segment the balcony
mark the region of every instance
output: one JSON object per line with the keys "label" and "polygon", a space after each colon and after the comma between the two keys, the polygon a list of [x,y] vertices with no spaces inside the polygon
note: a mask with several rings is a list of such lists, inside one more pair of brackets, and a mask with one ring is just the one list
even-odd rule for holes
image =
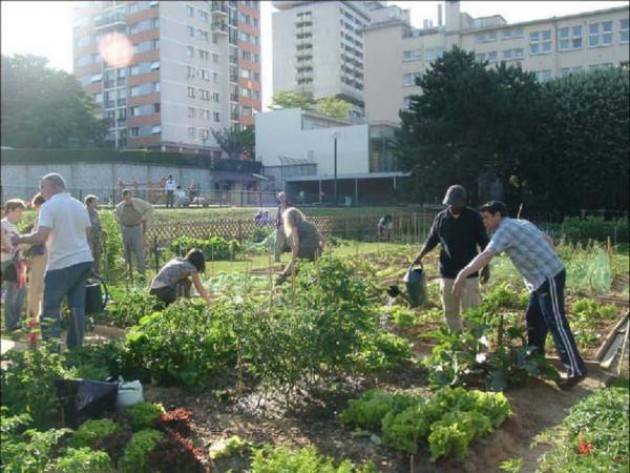
{"label": "balcony", "polygon": [[228,9],[226,4],[224,1],[214,0],[212,1],[211,2],[211,11],[212,15],[216,18],[226,18],[224,17],[228,15]]}
{"label": "balcony", "polygon": [[215,35],[227,35],[228,33],[228,26],[226,22],[224,21],[218,21],[220,22],[216,22],[212,23],[212,33]]}
{"label": "balcony", "polygon": [[107,14],[95,20],[94,23],[95,29],[99,31],[105,31],[126,28],[126,14],[121,12],[117,12],[115,13]]}

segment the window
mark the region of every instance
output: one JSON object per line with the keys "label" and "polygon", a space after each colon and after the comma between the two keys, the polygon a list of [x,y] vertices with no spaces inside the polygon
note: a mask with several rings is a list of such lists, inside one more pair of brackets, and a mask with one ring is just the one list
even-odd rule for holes
{"label": "window", "polygon": [[138,137],[139,135],[139,128],[137,127],[132,127],[130,130],[130,136],[133,137]]}
{"label": "window", "polygon": [[411,105],[411,97],[413,96],[405,96],[403,100],[403,108],[405,109],[409,109]]}
{"label": "window", "polygon": [[416,49],[414,50],[407,50],[403,51],[403,62],[409,62],[420,61],[422,58],[422,50],[420,49]]}
{"label": "window", "polygon": [[194,8],[192,6],[186,5],[186,12],[188,17],[193,17],[194,15]]}
{"label": "window", "polygon": [[197,37],[202,40],[207,41],[208,41],[209,37],[208,36],[208,32],[200,29],[197,29]]}
{"label": "window", "polygon": [[219,74],[217,72],[213,72],[213,81],[214,83],[218,83],[219,81]]}
{"label": "window", "polygon": [[102,93],[99,93],[95,94],[93,98],[94,98],[94,102],[98,103],[102,103],[103,101],[103,95]]}
{"label": "window", "polygon": [[551,70],[543,70],[541,71],[534,71],[535,76],[537,81],[541,82],[544,82],[552,79],[552,74]]}
{"label": "window", "polygon": [[195,98],[195,89],[192,87],[187,87],[187,96],[190,98]]}
{"label": "window", "polygon": [[194,38],[195,36],[195,31],[194,27],[190,26],[187,26],[187,32],[189,37]]}
{"label": "window", "polygon": [[199,49],[198,52],[199,53],[199,57],[201,60],[208,61],[209,59],[209,52],[205,50]]}
{"label": "window", "polygon": [[490,32],[486,32],[477,34],[476,37],[476,42],[479,43],[485,43],[492,42],[496,41],[496,31],[492,31]]}
{"label": "window", "polygon": [[505,30],[502,33],[502,39],[505,40],[521,38],[523,37],[524,32],[522,27],[517,28]]}
{"label": "window", "polygon": [[218,54],[214,53],[212,55],[213,62],[214,64],[218,64],[220,61],[220,56]]}
{"label": "window", "polygon": [[582,48],[582,26],[580,25],[569,27],[563,27],[558,30],[558,46],[559,50],[569,50]]}
{"label": "window", "polygon": [[187,66],[187,79],[195,78],[196,74],[196,70],[194,66],[188,65]]}
{"label": "window", "polygon": [[188,137],[192,139],[196,138],[195,137],[195,133],[196,129],[193,127],[189,127],[188,130]]}
{"label": "window", "polygon": [[489,63],[493,63],[496,62],[497,58],[497,54],[496,50],[491,52],[483,53],[479,53],[475,56],[479,62],[488,61]]}
{"label": "window", "polygon": [[564,77],[578,73],[582,71],[582,66],[577,66],[575,67],[571,67],[561,68],[560,73],[561,73],[561,77]]}
{"label": "window", "polygon": [[514,48],[512,49],[508,49],[503,51],[503,59],[507,61],[508,60],[522,59],[524,55],[524,49],[522,48]]}
{"label": "window", "polygon": [[210,111],[206,109],[200,109],[200,118],[201,118],[208,121],[210,120]]}
{"label": "window", "polygon": [[543,31],[530,32],[530,54],[533,55],[549,54],[552,50],[551,30],[543,30]]}
{"label": "window", "polygon": [[157,134],[161,133],[161,126],[159,125],[154,125],[151,130],[152,135],[153,134]]}
{"label": "window", "polygon": [[196,116],[196,109],[193,107],[188,107],[188,118],[190,119],[194,119]]}
{"label": "window", "polygon": [[208,81],[210,80],[210,76],[209,71],[205,69],[201,69],[200,71],[201,75],[201,78],[206,81]]}
{"label": "window", "polygon": [[425,49],[425,61],[430,62],[431,62],[438,58],[442,56],[443,52],[443,48],[428,48],[430,49]]}
{"label": "window", "polygon": [[214,122],[220,122],[220,116],[219,112],[213,112],[213,118]]}
{"label": "window", "polygon": [[213,93],[212,96],[212,101],[216,103],[219,103],[220,99],[220,97],[219,93]]}
{"label": "window", "polygon": [[151,63],[150,68],[152,71],[161,69],[160,68],[160,62],[158,61]]}
{"label": "window", "polygon": [[612,44],[612,21],[606,21],[599,23],[593,23],[589,24],[589,47],[595,47],[608,46]]}
{"label": "window", "polygon": [[205,11],[201,10],[197,10],[198,16],[201,21],[208,21],[208,13]]}
{"label": "window", "polygon": [[415,72],[413,73],[407,73],[403,75],[403,86],[407,87],[416,85],[416,79],[418,79],[422,76],[420,72]]}
{"label": "window", "polygon": [[203,89],[199,89],[199,91],[200,99],[203,100],[209,101],[210,99],[210,92],[207,90]]}
{"label": "window", "polygon": [[628,43],[629,41],[629,31],[630,33],[629,19],[625,18],[627,19],[621,19],[620,22],[620,43]]}
{"label": "window", "polygon": [[194,55],[194,48],[192,46],[188,46],[187,49],[187,57],[192,58]]}
{"label": "window", "polygon": [[157,103],[153,104],[153,112],[156,113],[160,113],[161,109],[161,107],[160,103]]}
{"label": "window", "polygon": [[209,136],[209,132],[208,129],[199,129],[199,137],[203,140],[207,140]]}
{"label": "window", "polygon": [[90,81],[92,83],[97,82],[102,80],[102,74],[96,74],[91,76]]}

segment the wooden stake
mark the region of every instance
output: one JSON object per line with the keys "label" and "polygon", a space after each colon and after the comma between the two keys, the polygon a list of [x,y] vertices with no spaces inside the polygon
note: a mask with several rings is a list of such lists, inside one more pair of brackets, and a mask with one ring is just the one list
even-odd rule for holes
{"label": "wooden stake", "polygon": [[517,214],[517,219],[519,219],[521,218],[521,214],[523,209],[523,203],[521,202],[519,206],[519,208]]}

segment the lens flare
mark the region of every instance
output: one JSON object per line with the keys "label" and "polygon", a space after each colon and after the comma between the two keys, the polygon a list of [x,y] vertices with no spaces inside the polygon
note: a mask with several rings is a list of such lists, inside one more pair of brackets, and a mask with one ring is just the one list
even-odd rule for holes
{"label": "lens flare", "polygon": [[133,58],[133,46],[129,39],[123,34],[117,32],[113,32],[103,37],[99,43],[99,52],[105,62],[111,67],[116,68],[125,67],[129,65]]}

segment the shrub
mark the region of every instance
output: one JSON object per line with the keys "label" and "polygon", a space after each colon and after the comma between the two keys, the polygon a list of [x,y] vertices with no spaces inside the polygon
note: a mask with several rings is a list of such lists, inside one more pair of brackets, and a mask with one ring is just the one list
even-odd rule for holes
{"label": "shrub", "polygon": [[612,243],[625,243],[629,242],[629,230],[628,219],[606,220],[600,217],[589,216],[585,218],[575,217],[569,217],[565,218],[562,224],[562,233],[565,240],[570,243],[586,243],[591,240],[595,240],[605,242],[610,236]]}
{"label": "shrub", "polygon": [[162,405],[160,404],[143,401],[128,407],[125,412],[126,416],[130,419],[130,423],[133,431],[137,431],[151,427],[165,411]]}
{"label": "shrub", "polygon": [[241,246],[239,242],[235,240],[228,241],[221,237],[215,236],[208,239],[200,239],[188,237],[181,237],[172,241],[169,248],[173,253],[179,256],[184,256],[191,249],[196,248],[202,251],[207,261],[226,260],[234,259],[237,253],[241,252]]}
{"label": "shrub", "polygon": [[94,448],[95,442],[104,437],[120,430],[120,428],[114,421],[107,419],[103,419],[97,420],[93,419],[89,419],[82,424],[73,435],[69,446],[76,448],[81,448],[85,447]]}
{"label": "shrub", "polygon": [[107,453],[115,464],[120,458],[124,453],[124,449],[131,439],[133,434],[130,429],[121,427],[120,429],[102,437],[94,442],[94,450],[101,450]]}
{"label": "shrub", "polygon": [[152,313],[158,301],[156,297],[150,294],[145,290],[134,289],[126,291],[122,288],[111,288],[111,294],[112,300],[107,307],[107,312],[112,323],[117,327],[126,328],[137,324],[140,319],[144,316]]}
{"label": "shrub", "polygon": [[378,430],[384,417],[390,412],[396,413],[418,404],[419,400],[417,397],[401,394],[393,394],[377,389],[367,390],[358,400],[350,400],[348,404],[348,408],[343,411],[340,417],[341,422],[346,425],[371,430]]}
{"label": "shrub", "polygon": [[121,464],[123,471],[127,472],[142,473],[151,471],[148,464],[149,455],[155,448],[165,437],[163,433],[153,429],[146,429],[135,433],[125,448],[123,456],[121,460]]}

